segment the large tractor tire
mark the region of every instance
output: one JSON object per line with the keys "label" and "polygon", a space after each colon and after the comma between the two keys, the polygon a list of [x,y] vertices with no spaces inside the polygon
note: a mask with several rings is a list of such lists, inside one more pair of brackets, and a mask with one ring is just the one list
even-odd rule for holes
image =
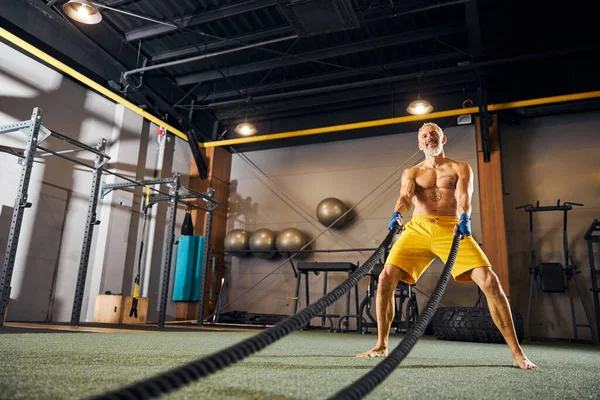
{"label": "large tractor tire", "polygon": [[[432,321],[433,332],[437,339],[445,340],[490,343],[505,343],[504,339],[492,319],[489,309],[478,307],[439,307]],[[524,335],[523,319],[518,311],[512,311],[512,315],[518,341],[522,342]]]}

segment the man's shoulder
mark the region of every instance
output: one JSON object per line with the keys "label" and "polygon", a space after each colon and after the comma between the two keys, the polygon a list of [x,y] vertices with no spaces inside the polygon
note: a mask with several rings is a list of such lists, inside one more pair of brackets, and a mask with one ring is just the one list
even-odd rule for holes
{"label": "man's shoulder", "polygon": [[407,167],[403,172],[403,174],[406,176],[413,176],[417,175],[420,170],[421,164],[423,163],[420,163],[413,166],[409,167]]}
{"label": "man's shoulder", "polygon": [[472,169],[469,163],[452,159],[447,157],[447,161],[449,165],[458,170],[470,170]]}
{"label": "man's shoulder", "polygon": [[465,178],[470,177],[473,175],[473,170],[469,164],[465,162],[460,161],[456,161],[453,168],[456,172],[458,176],[465,177]]}

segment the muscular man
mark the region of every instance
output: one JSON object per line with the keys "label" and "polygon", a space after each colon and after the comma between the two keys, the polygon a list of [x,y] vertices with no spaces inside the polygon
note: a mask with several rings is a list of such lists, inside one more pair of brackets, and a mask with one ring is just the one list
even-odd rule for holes
{"label": "muscular man", "polygon": [[[403,172],[400,195],[390,222],[389,229],[398,224],[403,232],[392,248],[379,278],[376,303],[378,338],[376,346],[367,352],[361,353],[356,357],[385,357],[388,353],[388,338],[394,314],[394,292],[399,281],[414,285],[436,256],[447,262],[454,235],[459,232],[462,240],[452,272],[454,279],[458,282],[474,281],[485,294],[493,320],[508,345],[516,366],[525,369],[539,369],[526,356],[518,342],[508,301],[488,259],[471,235],[470,225],[471,202],[473,187],[473,172],[469,165],[446,157],[443,148],[447,140],[441,128],[433,123],[426,123],[418,130],[418,145],[426,157],[424,161],[413,167],[407,169]],[[415,208],[411,220],[404,226],[401,215],[407,215],[414,203]]]}

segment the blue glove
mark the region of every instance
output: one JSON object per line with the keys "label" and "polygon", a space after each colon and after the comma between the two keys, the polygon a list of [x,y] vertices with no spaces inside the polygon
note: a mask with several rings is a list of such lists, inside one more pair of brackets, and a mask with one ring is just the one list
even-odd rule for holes
{"label": "blue glove", "polygon": [[402,218],[402,215],[398,212],[394,212],[392,215],[392,216],[389,223],[388,228],[390,230],[396,226],[400,226],[400,222],[397,220]]}
{"label": "blue glove", "polygon": [[463,213],[460,218],[460,220],[457,226],[460,233],[469,236],[471,235],[471,220],[470,216],[466,213]]}

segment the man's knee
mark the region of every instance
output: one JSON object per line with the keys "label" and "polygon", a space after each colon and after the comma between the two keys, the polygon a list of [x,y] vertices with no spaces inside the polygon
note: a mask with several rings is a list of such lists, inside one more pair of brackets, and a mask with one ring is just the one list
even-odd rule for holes
{"label": "man's knee", "polygon": [[395,289],[399,282],[402,277],[404,276],[405,272],[396,266],[392,264],[386,264],[380,274],[378,280],[378,288],[383,290],[390,289]]}
{"label": "man's knee", "polygon": [[479,286],[484,293],[489,293],[491,294],[501,292],[502,289],[500,283],[498,276],[495,273],[490,267],[483,267],[477,268],[473,271],[472,277]]}

